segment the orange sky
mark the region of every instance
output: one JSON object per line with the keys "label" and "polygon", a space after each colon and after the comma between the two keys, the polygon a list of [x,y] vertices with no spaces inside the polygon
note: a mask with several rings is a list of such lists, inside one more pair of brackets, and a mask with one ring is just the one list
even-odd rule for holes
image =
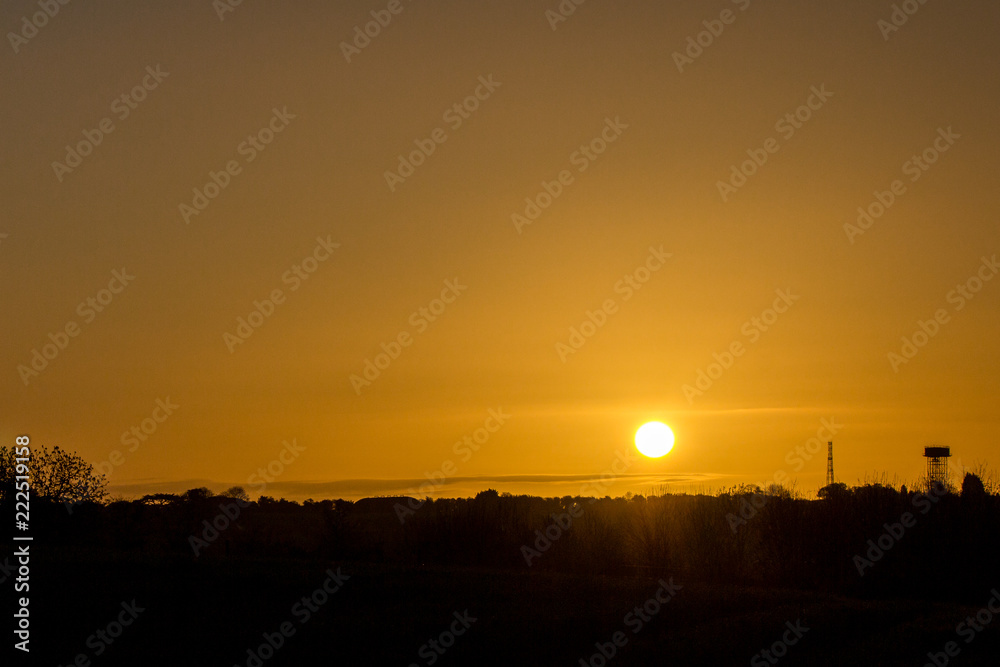
{"label": "orange sky", "polygon": [[[892,3],[766,2],[586,3],[557,21],[558,2],[243,3],[221,14],[213,3],[70,3],[32,29],[38,4],[19,0],[0,9],[8,44],[2,57],[0,268],[4,285],[0,441],[28,432],[36,445],[69,447],[109,472],[113,492],[128,496],[204,485],[298,498],[349,497],[414,490],[430,475],[433,495],[470,495],[481,489],[574,496],[605,473],[603,492],[712,489],[786,474],[811,495],[825,480],[825,450],[805,461],[794,452],[834,422],[837,477],[852,484],[881,471],[912,484],[923,472],[922,446],[951,445],[957,465],[997,464],[1000,301],[996,122],[999,7],[981,2],[927,3],[892,31]],[[666,458],[615,464],[639,425],[652,418],[671,424],[678,444]],[[380,19],[388,24],[354,48],[355,28]],[[876,216],[858,227],[859,206]]]}

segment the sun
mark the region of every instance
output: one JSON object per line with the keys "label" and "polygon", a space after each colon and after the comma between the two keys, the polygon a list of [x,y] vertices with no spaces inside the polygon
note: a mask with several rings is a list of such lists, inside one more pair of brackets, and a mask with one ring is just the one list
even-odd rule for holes
{"label": "sun", "polygon": [[673,431],[664,422],[652,421],[640,426],[635,435],[635,444],[640,453],[651,458],[659,458],[670,452],[674,446],[675,438]]}

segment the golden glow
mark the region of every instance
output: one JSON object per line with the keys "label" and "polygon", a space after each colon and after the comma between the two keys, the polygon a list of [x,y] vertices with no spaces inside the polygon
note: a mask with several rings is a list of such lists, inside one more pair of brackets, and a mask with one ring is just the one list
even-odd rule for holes
{"label": "golden glow", "polygon": [[635,435],[635,443],[638,450],[644,455],[651,458],[660,458],[670,452],[674,446],[675,438],[672,428],[661,422],[653,421],[645,424],[638,429]]}
{"label": "golden glow", "polygon": [[[670,483],[728,485],[795,476],[807,496],[825,484],[826,457],[815,454],[797,470],[786,462],[812,438],[836,441],[838,476],[855,481],[881,470],[912,484],[925,472],[922,443],[951,444],[954,458],[998,468],[999,396],[1000,279],[992,279],[1000,199],[993,196],[1000,88],[982,85],[985,63],[1000,59],[993,8],[969,2],[880,35],[891,1],[866,17],[805,2],[788,12],[754,2],[693,64],[673,58],[718,10],[699,2],[591,3],[553,28],[535,2],[426,3],[406,9],[375,37],[359,36],[373,16],[360,3],[305,0],[297,3],[241,3],[220,22],[207,3],[137,3],[143,10],[61,13],[18,47],[0,81],[7,98],[1,173],[0,262],[4,291],[0,394],[0,445],[26,432],[38,447],[61,445],[108,472],[111,492],[131,498],[204,486],[300,500],[410,494],[431,482],[438,497],[472,497],[486,488],[548,497],[581,494],[578,478],[608,470],[643,421],[661,419],[677,430],[683,446],[669,453]],[[660,487],[666,458],[642,461],[602,492],[613,497]],[[111,301],[112,270],[135,276]],[[15,35],[28,28],[12,8],[3,23]],[[319,240],[342,245],[321,262],[313,253]],[[276,110],[296,117],[279,133],[269,127]],[[931,165],[926,160],[947,143],[950,123],[960,138]],[[291,463],[283,441],[307,448]],[[157,66],[168,76],[150,91]],[[833,93],[817,110],[815,92]]]}

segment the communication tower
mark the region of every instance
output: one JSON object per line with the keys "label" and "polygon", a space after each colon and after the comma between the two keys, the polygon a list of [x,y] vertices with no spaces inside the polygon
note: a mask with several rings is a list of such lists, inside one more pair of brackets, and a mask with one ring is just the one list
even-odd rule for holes
{"label": "communication tower", "polygon": [[828,486],[834,483],[833,453],[833,442],[829,440],[828,445],[828,457],[827,476],[826,485]]}

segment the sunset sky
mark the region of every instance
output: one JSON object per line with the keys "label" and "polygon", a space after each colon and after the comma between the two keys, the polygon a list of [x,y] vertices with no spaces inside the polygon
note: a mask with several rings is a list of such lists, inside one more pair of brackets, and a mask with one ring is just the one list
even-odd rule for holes
{"label": "sunset sky", "polygon": [[[825,482],[825,441],[834,440],[837,478],[851,485],[881,472],[913,484],[924,472],[923,446],[950,445],[953,465],[999,467],[1000,264],[998,4],[979,1],[909,3],[894,16],[893,2],[738,1],[634,3],[590,0],[563,17],[572,2],[265,2],[69,2],[48,18],[35,2],[16,0],[0,8],[2,113],[0,251],[3,291],[0,442],[29,433],[35,446],[63,446],[104,467],[116,496],[242,484],[255,496],[346,498],[409,492],[440,472],[430,496],[467,496],[485,488],[549,496],[576,495],[606,473],[601,493],[716,490],[736,483],[767,483],[782,471],[810,496]],[[671,424],[678,441],[668,457],[620,462],[637,427],[651,419]],[[794,453],[817,435],[824,449],[808,459]],[[265,485],[256,474],[281,468]]]}

